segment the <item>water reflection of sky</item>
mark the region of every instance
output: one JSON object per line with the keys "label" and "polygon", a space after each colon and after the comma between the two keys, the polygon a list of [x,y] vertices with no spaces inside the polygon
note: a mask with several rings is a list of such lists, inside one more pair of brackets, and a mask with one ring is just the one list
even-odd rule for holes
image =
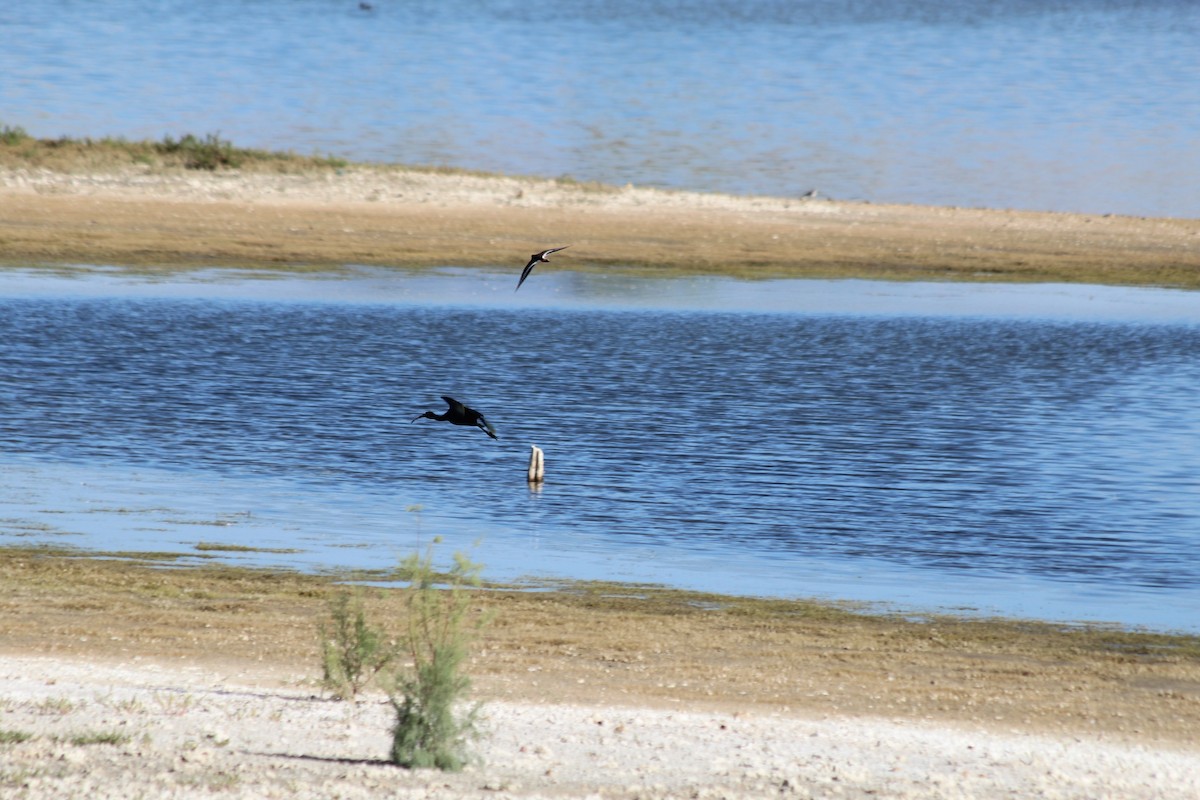
{"label": "water reflection of sky", "polygon": [[[880,610],[1014,617],[1072,622],[1097,621],[1156,629],[1200,632],[1200,592],[1178,592],[1165,604],[1162,592],[1073,582],[1058,583],[1008,574],[938,575],[936,580],[920,579],[912,570],[883,559],[802,557],[785,553],[741,553],[734,559],[724,550],[674,549],[655,542],[620,547],[583,531],[546,536],[533,524],[524,529],[481,528],[454,519],[423,517],[421,503],[410,503],[400,515],[394,496],[334,489],[259,476],[194,475],[145,467],[95,466],[3,458],[0,480],[0,545],[40,543],[105,552],[179,554],[178,565],[214,560],[237,565],[283,567],[317,572],[333,569],[386,570],[440,536],[440,558],[461,550],[486,566],[486,578],[495,581],[531,581],[532,587],[557,578],[665,585],[720,594],[795,597],[862,603]],[[238,551],[250,542],[257,551]]]}
{"label": "water reflection of sky", "polygon": [[[354,3],[283,0],[106,0],[3,3],[0,96],[5,122],[40,136],[151,138],[215,132],[242,146],[336,155],[354,160],[450,165],[491,171],[791,197],[813,188],[840,199],[1190,217],[1199,213],[1197,140],[1199,14],[1195,0],[854,0],[650,0],[482,2],[475,0],[380,2],[367,14]],[[553,31],[532,59],[531,32]]]}
{"label": "water reflection of sky", "polygon": [[641,278],[632,275],[554,271],[540,273],[514,293],[516,273],[450,267],[416,272],[361,267],[324,275],[298,277],[228,270],[210,270],[165,277],[128,275],[118,270],[80,268],[78,272],[62,275],[17,270],[0,272],[0,296],[25,297],[68,295],[209,298],[383,304],[451,305],[460,307],[638,309],[893,316],[940,316],[1189,323],[1200,322],[1200,292],[1173,289],[1065,284],[948,283],[794,279],[747,281],[719,277]]}
{"label": "water reflection of sky", "polygon": [[[435,533],[446,538],[447,549],[472,549],[497,581],[533,575],[660,583],[719,592],[850,599],[919,610],[946,609],[1063,620],[1102,620],[1149,627],[1200,630],[1200,589],[1123,581],[1048,580],[1041,576],[979,568],[980,563],[1003,558],[970,556],[988,541],[960,538],[944,553],[961,552],[972,568],[929,573],[864,550],[851,558],[826,555],[814,539],[808,551],[697,537],[684,548],[662,538],[629,536],[616,545],[604,526],[544,527],[536,520],[554,504],[578,504],[569,487],[548,483],[542,495],[527,494],[523,481],[500,491],[518,509],[501,524],[486,515],[445,513],[444,487],[435,482],[342,482],[340,475],[296,475],[236,467],[225,472],[123,462],[113,457],[90,461],[0,453],[0,543],[49,542],[100,550],[169,551],[200,557],[196,544],[252,545],[277,552],[207,554],[238,563],[270,563],[308,569],[387,566]],[[270,277],[218,271],[168,278],[131,277],[109,269],[63,276],[17,271],[0,272],[0,298],[128,297],[266,301],[309,305],[321,318],[320,304],[363,304],[455,309],[633,309],[881,317],[976,317],[1200,323],[1200,292],[1089,286],[892,283],[861,281],[738,281],[716,278],[638,280],[622,276],[548,271],[514,294],[515,274],[449,268],[417,275],[369,268],[317,278]],[[1152,425],[1132,443],[1110,427],[1138,421],[1107,406],[1142,408],[1146,398],[1102,394],[1079,401],[1096,412],[1081,411],[1096,447],[1082,456],[1065,450],[1045,466],[1047,483],[1085,493],[1119,491],[1129,470],[1193,463],[1187,458],[1159,461],[1114,449],[1118,444],[1166,452],[1185,445],[1175,431]],[[1073,477],[1053,474],[1060,464],[1069,470],[1081,460],[1102,463],[1088,474],[1112,475],[1113,486],[1074,486]],[[1186,518],[1196,509],[1171,507],[1141,493],[1134,500]],[[1195,484],[1195,474],[1155,475],[1149,485]],[[639,513],[638,497],[625,495],[622,515]],[[837,495],[836,476],[812,476]],[[442,444],[472,446],[474,442],[453,437]],[[1188,411],[1174,409],[1174,418],[1185,419]],[[1133,540],[1119,546],[1149,546]]]}

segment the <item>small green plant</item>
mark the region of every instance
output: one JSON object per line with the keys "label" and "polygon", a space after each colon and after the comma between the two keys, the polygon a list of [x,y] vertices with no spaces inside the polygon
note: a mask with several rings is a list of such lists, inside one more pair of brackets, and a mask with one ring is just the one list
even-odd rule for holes
{"label": "small green plant", "polygon": [[70,736],[69,740],[73,745],[82,746],[99,744],[120,745],[127,744],[131,738],[127,735],[115,732],[89,732]]}
{"label": "small green plant", "polygon": [[420,504],[412,504],[406,507],[406,511],[414,515],[415,519],[416,535],[416,542],[418,547],[420,547],[421,541],[421,513],[424,507]]}
{"label": "small green plant", "polygon": [[77,705],[67,698],[63,697],[44,698],[35,704],[35,709],[38,713],[50,715],[51,714],[66,715],[71,713],[76,710]]}
{"label": "small green plant", "polygon": [[15,744],[22,743],[31,739],[34,735],[23,731],[0,729],[0,744]]}
{"label": "small green plant", "polygon": [[378,673],[393,660],[396,654],[395,648],[388,644],[384,633],[368,624],[362,597],[342,591],[330,601],[330,620],[320,627],[323,671],[322,685],[336,697],[345,700],[352,699]]}
{"label": "small green plant", "polygon": [[189,694],[166,691],[154,693],[154,698],[161,712],[173,716],[183,716],[194,704],[194,698]]}
{"label": "small green plant", "polygon": [[[480,706],[458,710],[471,684],[463,669],[473,635],[484,623],[483,617],[472,612],[470,590],[480,585],[481,564],[472,563],[464,554],[456,553],[449,573],[440,576],[433,567],[433,548],[441,540],[436,537],[423,556],[416,552],[403,562],[401,569],[410,582],[406,590],[407,632],[402,641],[412,664],[394,677],[388,695],[396,711],[391,758],[394,763],[407,768],[435,768],[447,771],[458,771],[468,762],[467,742],[478,734],[475,725]],[[439,577],[447,588],[437,588]]]}

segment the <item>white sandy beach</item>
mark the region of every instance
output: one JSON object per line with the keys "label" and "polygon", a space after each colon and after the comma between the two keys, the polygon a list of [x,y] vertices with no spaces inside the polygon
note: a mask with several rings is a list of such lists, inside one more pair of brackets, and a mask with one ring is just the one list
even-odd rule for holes
{"label": "white sandy beach", "polygon": [[[882,797],[905,798],[1191,798],[1200,796],[1200,751],[1160,749],[1098,737],[1052,736],[904,720],[765,714],[700,713],[687,710],[495,702],[484,705],[485,734],[475,748],[481,762],[458,774],[405,770],[387,763],[393,709],[379,693],[353,703],[324,700],[305,677],[282,681],[268,671],[222,674],[184,663],[88,663],[64,658],[0,657],[0,732],[32,734],[25,742],[0,744],[0,798],[341,798],[394,797],[583,798]],[[118,743],[85,743],[81,737],[106,735]]]}

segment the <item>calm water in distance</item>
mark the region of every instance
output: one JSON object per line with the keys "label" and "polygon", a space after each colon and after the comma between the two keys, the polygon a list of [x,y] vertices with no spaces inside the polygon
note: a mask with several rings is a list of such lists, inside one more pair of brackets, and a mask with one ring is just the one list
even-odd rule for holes
{"label": "calm water in distance", "polygon": [[609,182],[791,196],[816,188],[833,198],[1183,217],[1200,216],[1200,79],[1200,5],[1192,0],[618,0],[379,0],[365,13],[355,0],[115,0],[102,2],[49,1],[0,3],[0,123],[22,126],[37,136],[157,138],[214,132],[241,145],[387,162],[428,163]]}
{"label": "calm water in distance", "polygon": [[[295,550],[242,558],[314,569],[343,566],[386,568],[436,533],[487,563],[489,577],[560,576],[659,582],[727,592],[879,601],[910,609],[939,608],[1200,631],[1200,305],[1198,293],[1092,287],[1005,287],[791,281],[751,284],[722,280],[640,282],[550,272],[512,295],[512,275],[452,274],[430,277],[366,271],[351,280],[144,282],[105,276],[71,279],[7,273],[0,283],[0,543],[51,542],[100,549],[193,551],[202,542]],[[446,393],[484,410],[502,438],[412,417],[441,408]],[[548,479],[542,491],[529,491],[523,476],[531,442],[546,450]],[[754,295],[798,309],[752,311]]]}

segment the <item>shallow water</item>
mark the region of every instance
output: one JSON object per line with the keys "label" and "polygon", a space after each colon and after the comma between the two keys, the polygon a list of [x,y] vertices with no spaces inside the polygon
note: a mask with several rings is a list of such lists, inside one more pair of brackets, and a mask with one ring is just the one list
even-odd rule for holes
{"label": "shallow water", "polygon": [[1200,217],[1200,155],[1195,135],[1200,126],[1200,6],[1191,0],[688,0],[379,1],[365,14],[354,0],[112,0],[88,3],[47,0],[0,5],[0,123],[22,126],[37,136],[158,138],[216,132],[240,145],[390,162],[442,164],[507,172],[717,191],[794,196],[815,188],[837,199]]}
{"label": "shallow water", "polygon": [[[260,281],[214,274],[199,282],[8,274],[0,280],[0,542],[52,542],[101,549],[195,552],[200,542],[295,551],[228,556],[249,563],[385,568],[435,534],[487,563],[489,577],[560,576],[658,582],[727,592],[879,601],[914,610],[938,608],[1200,630],[1200,417],[1193,399],[1200,377],[1200,295],[1162,290],[790,281],[756,284],[714,279],[642,282],[551,272],[513,296],[511,276],[457,271],[423,277],[365,270],[352,279]],[[483,409],[501,437],[412,417],[441,405],[443,392]],[[532,492],[523,479],[530,442],[547,452],[547,484]]]}

